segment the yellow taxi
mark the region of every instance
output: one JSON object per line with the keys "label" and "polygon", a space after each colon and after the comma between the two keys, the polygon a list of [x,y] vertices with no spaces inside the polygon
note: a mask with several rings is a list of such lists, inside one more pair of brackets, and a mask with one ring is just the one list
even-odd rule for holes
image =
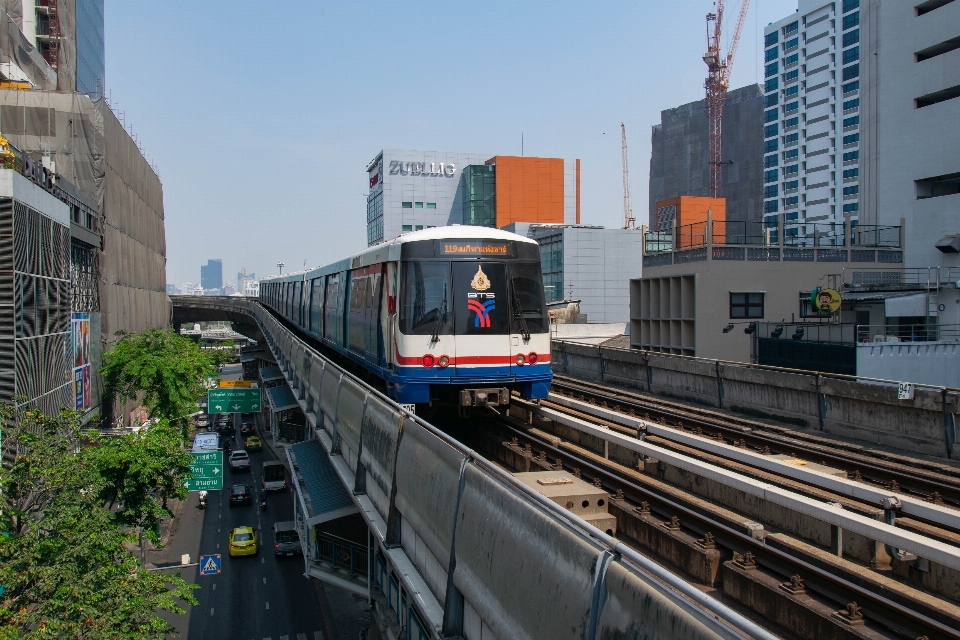
{"label": "yellow taxi", "polygon": [[256,529],[248,526],[235,527],[230,533],[229,538],[229,556],[235,556],[257,555],[258,551],[258,541]]}
{"label": "yellow taxi", "polygon": [[250,452],[254,452],[261,451],[262,447],[261,441],[257,436],[252,436],[245,439],[244,443],[244,447],[246,451]]}

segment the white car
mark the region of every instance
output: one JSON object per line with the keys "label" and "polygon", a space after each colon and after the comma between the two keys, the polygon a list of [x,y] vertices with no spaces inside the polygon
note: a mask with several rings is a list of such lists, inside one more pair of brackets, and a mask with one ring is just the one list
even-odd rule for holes
{"label": "white car", "polygon": [[199,417],[196,422],[197,426],[200,427],[204,428],[210,426],[210,422],[208,418],[206,417]]}
{"label": "white car", "polygon": [[250,470],[251,466],[250,458],[246,451],[233,451],[230,455],[229,460],[229,464],[231,471]]}

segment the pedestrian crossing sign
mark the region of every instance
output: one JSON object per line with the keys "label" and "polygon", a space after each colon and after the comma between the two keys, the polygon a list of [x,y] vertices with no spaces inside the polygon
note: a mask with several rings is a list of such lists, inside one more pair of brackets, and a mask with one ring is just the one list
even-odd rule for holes
{"label": "pedestrian crossing sign", "polygon": [[199,559],[200,574],[201,576],[210,575],[215,575],[221,572],[221,554],[215,554],[213,555],[201,555]]}

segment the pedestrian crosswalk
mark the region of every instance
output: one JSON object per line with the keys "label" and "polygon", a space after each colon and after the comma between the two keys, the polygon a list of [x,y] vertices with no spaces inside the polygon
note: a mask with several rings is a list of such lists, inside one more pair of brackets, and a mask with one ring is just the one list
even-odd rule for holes
{"label": "pedestrian crosswalk", "polygon": [[[294,637],[297,640],[325,640],[324,635],[319,631],[315,631],[310,635],[307,633],[296,633]],[[286,635],[280,635],[278,640],[290,640],[291,636],[288,634]],[[273,640],[273,637],[265,637],[261,640]]]}

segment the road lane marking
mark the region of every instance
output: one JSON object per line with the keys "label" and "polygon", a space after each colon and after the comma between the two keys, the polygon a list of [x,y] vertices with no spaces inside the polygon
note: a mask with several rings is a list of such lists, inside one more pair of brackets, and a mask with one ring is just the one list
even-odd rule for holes
{"label": "road lane marking", "polygon": [[269,607],[269,602],[265,602],[266,608],[266,610],[269,610],[270,606]]}
{"label": "road lane marking", "polygon": [[324,640],[324,638],[321,632],[319,631],[315,631],[314,634],[314,640]]}
{"label": "road lane marking", "polygon": [[213,583],[212,586],[212,590],[215,590],[216,588],[216,583]]}
{"label": "road lane marking", "polygon": [[214,608],[211,608],[210,611],[210,615],[213,616],[214,614]]}
{"label": "road lane marking", "polygon": [[265,558],[261,558],[262,565],[263,564],[265,564]]}
{"label": "road lane marking", "polygon": [[263,580],[263,584],[266,584],[266,579],[264,576]]}

